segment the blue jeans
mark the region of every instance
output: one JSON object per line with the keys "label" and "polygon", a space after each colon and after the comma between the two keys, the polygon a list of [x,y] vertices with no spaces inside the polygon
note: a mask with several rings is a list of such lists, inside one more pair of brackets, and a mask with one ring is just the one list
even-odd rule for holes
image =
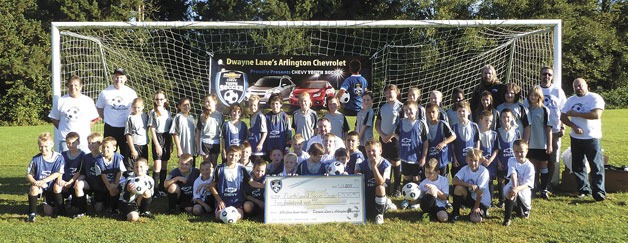
{"label": "blue jeans", "polygon": [[[600,139],[578,139],[571,137],[572,164],[573,172],[577,179],[577,185],[580,194],[591,194],[605,196],[605,173],[603,157],[601,146]],[[585,168],[584,159],[586,155],[591,170],[590,174],[591,178],[591,184],[589,181]]]}

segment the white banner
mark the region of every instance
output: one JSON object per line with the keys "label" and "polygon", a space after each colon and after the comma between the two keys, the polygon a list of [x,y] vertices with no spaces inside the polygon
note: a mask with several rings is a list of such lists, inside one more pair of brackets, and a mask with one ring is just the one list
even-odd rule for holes
{"label": "white banner", "polygon": [[346,222],[358,224],[365,224],[364,197],[364,185],[362,175],[354,175],[352,176],[307,176],[285,177],[267,177],[265,187],[265,223],[274,224],[304,224],[334,222]]}

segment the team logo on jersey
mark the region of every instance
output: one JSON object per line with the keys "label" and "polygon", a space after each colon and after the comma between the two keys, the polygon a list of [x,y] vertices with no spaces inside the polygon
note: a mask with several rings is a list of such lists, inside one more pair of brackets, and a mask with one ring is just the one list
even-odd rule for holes
{"label": "team logo on jersey", "polygon": [[502,155],[505,157],[514,157],[514,152],[512,148],[507,148],[502,151]]}
{"label": "team logo on jersey", "polygon": [[354,94],[359,97],[361,97],[363,93],[363,88],[361,83],[356,83],[354,86]]}
{"label": "team logo on jersey", "polygon": [[399,142],[401,142],[401,146],[403,147],[407,147],[411,146],[412,139],[408,138],[404,138]]}
{"label": "team logo on jersey", "polygon": [[241,143],[239,138],[233,138],[235,139],[231,139],[230,142],[232,144],[240,144]]}
{"label": "team logo on jersey", "polygon": [[462,152],[463,152],[463,157],[466,157],[467,153],[474,148],[472,147],[468,147],[464,148]]}
{"label": "team logo on jersey", "polygon": [[579,103],[575,104],[571,107],[571,110],[578,111],[576,112],[580,112],[584,111],[584,107],[583,104]]}
{"label": "team logo on jersey", "polygon": [[80,111],[78,107],[71,107],[65,112],[66,114],[66,119],[69,121],[76,121],[79,117]]}
{"label": "team logo on jersey", "polygon": [[439,154],[441,152],[435,147],[430,147],[428,153],[430,156],[434,156]]}
{"label": "team logo on jersey", "polygon": [[117,96],[111,100],[111,105],[114,110],[126,110],[127,108],[127,104],[124,103],[124,98],[120,96]]}
{"label": "team logo on jersey", "polygon": [[246,91],[248,87],[248,82],[246,74],[240,71],[231,71],[225,70],[217,73],[214,84],[215,84],[214,88],[219,99],[223,105],[228,106],[241,102],[244,99]]}
{"label": "team logo on jersey", "polygon": [[271,184],[271,188],[273,192],[278,193],[282,188],[282,181],[279,179],[275,179],[270,182]]}

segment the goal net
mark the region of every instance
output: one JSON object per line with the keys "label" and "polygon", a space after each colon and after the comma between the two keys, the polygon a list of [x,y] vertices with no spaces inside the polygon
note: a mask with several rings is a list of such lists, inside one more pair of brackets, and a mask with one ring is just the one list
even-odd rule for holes
{"label": "goal net", "polygon": [[[376,103],[381,102],[384,96],[383,87],[388,83],[398,84],[404,101],[408,87],[418,87],[423,91],[422,104],[427,103],[428,91],[439,90],[444,94],[443,106],[448,106],[450,93],[456,87],[463,89],[469,98],[473,88],[479,81],[482,67],[490,63],[496,68],[499,79],[504,83],[515,82],[525,89],[539,82],[539,69],[543,66],[555,66],[556,83],[560,85],[560,20],[506,20],[472,21],[449,20],[445,21],[328,21],[226,22],[175,22],[53,23],[53,85],[54,99],[68,92],[63,84],[72,75],[79,75],[84,81],[84,94],[96,99],[99,92],[110,84],[113,70],[120,67],[125,69],[129,78],[128,85],[137,91],[139,96],[150,100],[157,89],[166,91],[170,106],[174,110],[175,101],[182,97],[191,97],[195,115],[200,112],[202,96],[214,91],[211,75],[215,55],[246,55],[319,56],[323,57],[346,56],[368,57],[371,64],[370,90],[374,91]],[[152,102],[146,102],[147,109],[152,108]]]}

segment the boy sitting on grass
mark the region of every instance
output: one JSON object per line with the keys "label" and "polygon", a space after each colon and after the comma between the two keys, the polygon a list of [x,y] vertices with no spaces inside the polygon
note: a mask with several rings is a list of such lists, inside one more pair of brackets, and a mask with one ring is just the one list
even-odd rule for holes
{"label": "boy sitting on grass", "polygon": [[[50,133],[46,132],[40,134],[38,138],[38,144],[40,153],[34,156],[30,162],[27,171],[26,177],[30,184],[28,195],[29,209],[29,215],[26,221],[29,222],[34,222],[36,217],[36,210],[38,198],[43,195],[45,198],[47,203],[44,207],[45,216],[54,216],[59,210],[59,205],[62,205],[63,199],[61,193],[54,193],[52,187],[53,182],[63,174],[64,160],[61,154],[53,151],[53,139]],[[53,208],[54,205],[58,206]]]}
{"label": "boy sitting on grass", "polygon": [[135,160],[134,171],[134,176],[128,178],[121,194],[120,199],[120,203],[122,204],[124,213],[128,222],[137,222],[141,216],[142,217],[153,218],[153,215],[150,213],[149,208],[152,202],[152,199],[155,183],[153,178],[147,175],[148,167],[148,163],[146,159],[142,157],[140,157]]}
{"label": "boy sitting on grass", "polygon": [[530,214],[532,193],[531,189],[534,187],[534,180],[535,174],[534,165],[526,157],[528,150],[528,144],[522,140],[515,140],[513,147],[515,157],[508,160],[507,177],[511,178],[508,184],[504,188],[505,205],[504,220],[503,225],[508,227],[511,223],[511,219],[513,208],[515,209],[515,213],[519,215],[522,218],[528,218]]}
{"label": "boy sitting on grass", "polygon": [[[200,174],[199,170],[193,167],[193,156],[190,154],[183,154],[179,159],[179,166],[173,170],[171,172],[167,177],[164,185],[167,190],[168,200],[168,212],[171,214],[177,214],[183,210],[190,212],[192,208],[193,188],[193,184],[199,175]],[[179,205],[179,210],[176,209],[177,205]]]}

